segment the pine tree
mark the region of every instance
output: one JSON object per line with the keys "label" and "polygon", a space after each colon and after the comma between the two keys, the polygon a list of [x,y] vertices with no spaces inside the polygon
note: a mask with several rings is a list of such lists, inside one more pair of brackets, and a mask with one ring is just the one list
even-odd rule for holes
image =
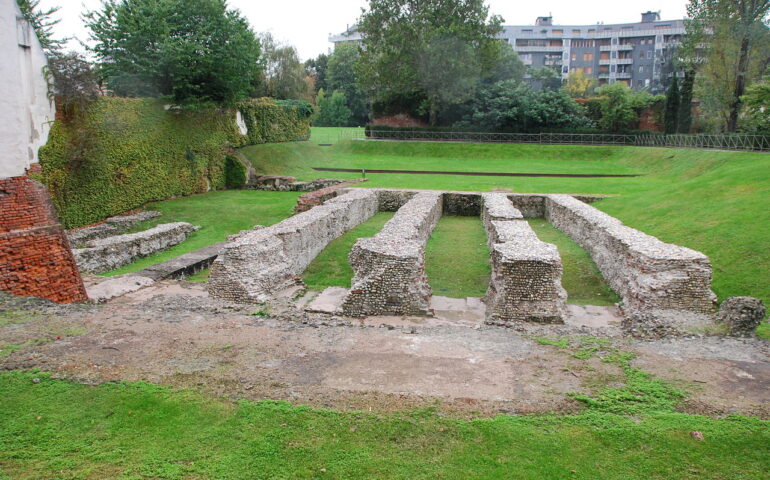
{"label": "pine tree", "polygon": [[666,134],[672,134],[677,132],[678,121],[679,117],[680,95],[676,73],[674,74],[666,96],[664,119],[664,130]]}
{"label": "pine tree", "polygon": [[695,71],[690,69],[685,72],[685,74],[680,92],[680,100],[678,120],[678,132],[686,134],[690,132],[692,121],[692,106],[693,88],[695,76]]}

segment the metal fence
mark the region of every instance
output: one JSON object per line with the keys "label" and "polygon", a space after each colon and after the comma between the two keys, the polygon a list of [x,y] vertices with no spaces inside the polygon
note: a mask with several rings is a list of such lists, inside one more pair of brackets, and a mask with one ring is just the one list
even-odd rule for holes
{"label": "metal fence", "polygon": [[[416,141],[477,142],[500,143],[576,145],[617,145],[730,150],[757,151],[770,151],[770,136],[741,134],[699,134],[695,135],[677,134],[668,135],[660,134],[590,134],[568,133],[541,133],[535,134],[437,131],[415,130],[406,131],[398,130],[373,130],[366,131],[362,128],[343,128],[328,132],[325,142],[332,143],[347,139],[358,139]],[[319,143],[325,140],[318,138]]]}

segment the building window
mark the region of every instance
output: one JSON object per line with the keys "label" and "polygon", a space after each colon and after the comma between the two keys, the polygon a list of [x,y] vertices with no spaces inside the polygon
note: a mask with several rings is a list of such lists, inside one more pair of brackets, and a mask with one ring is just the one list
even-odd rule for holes
{"label": "building window", "polygon": [[573,29],[572,32],[573,35],[579,35],[577,36],[581,35],[581,31],[578,29]]}
{"label": "building window", "polygon": [[561,29],[554,29],[553,31],[552,29],[552,34],[555,35],[561,35],[563,34],[563,30]]}
{"label": "building window", "polygon": [[596,29],[589,29],[588,32],[588,34],[594,34],[596,33]]}
{"label": "building window", "polygon": [[653,52],[654,51],[650,50],[648,51],[647,52],[647,59],[652,59],[653,57]]}
{"label": "building window", "polygon": [[601,52],[600,55],[600,60],[609,60],[609,52]]}
{"label": "building window", "polygon": [[617,51],[612,51],[611,54],[611,58],[616,59],[618,55],[617,56]]}
{"label": "building window", "polygon": [[583,57],[583,61],[589,62],[587,61],[593,61],[593,53],[584,53],[582,59]]}
{"label": "building window", "polygon": [[644,85],[645,87],[649,87],[651,83],[651,81],[648,77],[646,80],[645,78]]}
{"label": "building window", "polygon": [[641,73],[644,73],[644,66],[639,66],[638,70],[640,74]]}
{"label": "building window", "polygon": [[562,71],[565,74],[567,74],[569,70],[570,69],[566,66],[563,66]]}
{"label": "building window", "polygon": [[576,61],[577,59],[577,55],[576,53],[572,53],[571,55],[571,59],[572,61]]}
{"label": "building window", "polygon": [[584,69],[584,73],[587,75],[592,75],[593,73],[593,68],[591,67],[587,67]]}

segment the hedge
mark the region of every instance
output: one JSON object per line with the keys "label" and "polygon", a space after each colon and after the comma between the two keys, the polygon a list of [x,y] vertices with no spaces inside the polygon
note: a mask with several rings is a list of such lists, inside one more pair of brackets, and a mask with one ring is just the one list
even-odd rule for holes
{"label": "hedge", "polygon": [[308,139],[310,135],[310,120],[313,113],[313,108],[308,102],[293,100],[275,100],[267,98],[258,98],[240,102],[237,106],[241,113],[248,130],[248,144],[274,143]]}
{"label": "hedge", "polygon": [[307,102],[255,99],[238,104],[249,129],[248,137],[238,131],[233,110],[212,108],[202,111],[167,109],[160,100],[102,97],[75,120],[54,122],[47,145],[40,150],[41,180],[47,185],[62,224],[67,228],[87,225],[141,206],[146,203],[218,189],[241,186],[245,180],[245,171],[226,159],[229,149],[250,144],[289,141],[309,137],[309,123],[312,107]]}

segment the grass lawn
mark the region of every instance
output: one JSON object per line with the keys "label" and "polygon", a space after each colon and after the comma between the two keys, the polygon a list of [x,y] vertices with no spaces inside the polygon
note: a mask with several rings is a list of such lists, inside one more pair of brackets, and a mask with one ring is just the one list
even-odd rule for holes
{"label": "grass lawn", "polygon": [[562,280],[562,285],[569,295],[566,303],[584,305],[612,305],[620,301],[620,297],[607,285],[590,256],[586,251],[567,236],[555,228],[545,219],[529,219],[528,222],[540,240],[556,245],[561,256],[564,269]]}
{"label": "grass lawn", "polygon": [[[770,160],[769,154],[735,152],[606,146],[567,146],[369,141],[342,141],[331,147],[319,147],[310,141],[248,147],[242,151],[263,173],[288,174],[304,179],[330,176],[330,172],[313,172],[311,166],[362,168],[561,173],[636,173],[644,176],[632,178],[559,178],[477,177],[439,175],[370,174],[366,187],[393,187],[490,191],[494,189],[508,189],[515,192],[568,193],[588,193],[617,195],[594,204],[600,209],[619,218],[628,225],[670,242],[702,251],[711,258],[714,274],[713,287],[720,299],[737,295],[755,296],[770,306],[770,284],[767,280],[770,263]],[[338,178],[357,178],[359,174],[333,173]]]}
{"label": "grass lawn", "polygon": [[[534,479],[767,479],[770,423],[735,415],[720,419],[681,414],[667,408],[633,417],[591,409],[577,416],[504,416],[469,421],[438,415],[430,409],[388,414],[319,410],[277,402],[230,401],[144,383],[89,386],[54,380],[41,373],[0,372],[0,479],[225,479],[286,478],[490,479],[507,478]],[[706,440],[699,442],[690,437],[690,431],[701,431]]]}
{"label": "grass lawn", "polygon": [[486,294],[491,272],[486,235],[480,217],[456,216],[442,216],[427,244],[425,254],[426,273],[434,294],[453,298],[482,297]]}
{"label": "grass lawn", "polygon": [[291,216],[299,193],[291,192],[273,192],[242,190],[214,191],[213,192],[148,204],[145,209],[159,211],[164,214],[158,218],[141,223],[135,230],[141,230],[163,223],[185,221],[202,227],[184,242],[165,251],[141,259],[134,263],[105,274],[115,275],[137,271],[194,250],[225,240],[227,236],[252,227],[258,224],[271,225]]}
{"label": "grass lawn", "polygon": [[378,212],[371,218],[352,229],[333,241],[316,257],[303,274],[303,279],[309,289],[322,290],[331,286],[336,286],[350,288],[353,271],[348,261],[348,254],[358,238],[365,238],[374,236],[393,215],[393,212]]}

